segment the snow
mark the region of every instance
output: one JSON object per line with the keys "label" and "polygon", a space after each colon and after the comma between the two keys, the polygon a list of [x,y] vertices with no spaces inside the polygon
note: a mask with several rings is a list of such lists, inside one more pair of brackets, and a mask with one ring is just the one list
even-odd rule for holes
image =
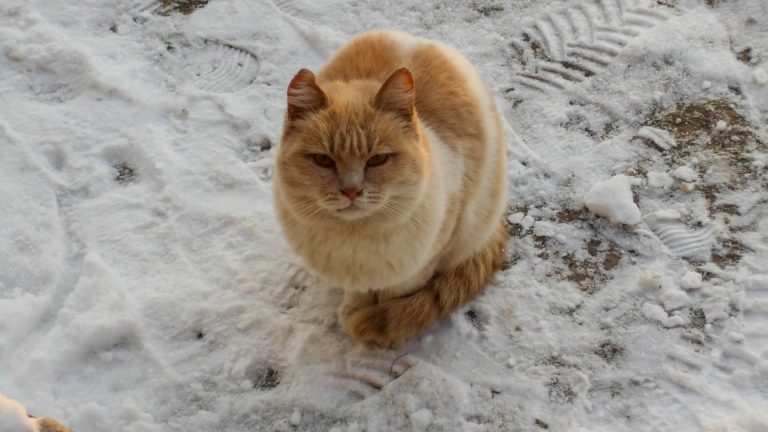
{"label": "snow", "polygon": [[665,172],[659,172],[651,171],[647,173],[648,185],[656,188],[670,188],[674,183],[674,179]]}
{"label": "snow", "polygon": [[687,321],[678,315],[668,315],[662,307],[658,305],[650,303],[644,303],[642,307],[642,312],[645,317],[651,320],[657,321],[667,328],[685,325]]}
{"label": "snow", "polygon": [[683,291],[678,290],[674,289],[668,289],[663,292],[660,297],[665,309],[668,311],[672,311],[683,307],[689,305],[690,299],[688,295]]}
{"label": "snow", "polygon": [[702,277],[700,273],[691,271],[688,271],[681,277],[680,282],[681,288],[689,290],[697,289],[701,288],[702,284]]}
{"label": "snow", "polygon": [[611,222],[616,223],[632,225],[637,224],[641,218],[641,212],[637,206],[633,201],[631,186],[633,183],[632,178],[624,175],[617,175],[608,180],[595,183],[590,189],[584,197],[584,201],[587,208],[596,215],[608,218]]}
{"label": "snow", "polygon": [[[768,6],[761,0],[726,2],[627,0],[605,2],[550,0],[522,2],[401,1],[211,0],[187,15],[169,7],[180,2],[5,0],[0,5],[0,388],[0,430],[29,431],[38,427],[25,413],[52,418],[77,431],[439,431],[560,430],[603,431],[768,431],[765,361],[768,356],[768,189],[765,182],[768,134]],[[505,267],[482,295],[407,344],[389,351],[363,346],[344,335],[335,316],[342,293],[315,280],[288,250],[272,209],[272,168],[282,120],[287,82],[302,66],[317,71],[334,49],[361,31],[386,26],[456,45],[485,75],[504,119],[509,157],[509,242]]]}
{"label": "snow", "polygon": [[680,166],[673,172],[672,176],[678,179],[689,182],[693,182],[698,179],[698,175],[693,169],[688,166]]}

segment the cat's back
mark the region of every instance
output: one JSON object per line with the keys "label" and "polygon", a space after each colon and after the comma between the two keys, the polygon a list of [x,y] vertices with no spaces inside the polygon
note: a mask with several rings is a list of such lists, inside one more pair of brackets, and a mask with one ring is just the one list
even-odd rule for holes
{"label": "cat's back", "polygon": [[416,107],[420,119],[449,141],[459,138],[463,141],[469,138],[484,142],[483,120],[494,117],[487,115],[494,110],[492,99],[479,74],[472,64],[454,48],[436,41],[420,38],[403,32],[388,30],[380,30],[362,34],[340,49],[318,75],[318,83],[322,86],[323,82],[338,81],[371,80],[382,82],[394,71],[403,67],[408,68],[413,75],[416,86]]}

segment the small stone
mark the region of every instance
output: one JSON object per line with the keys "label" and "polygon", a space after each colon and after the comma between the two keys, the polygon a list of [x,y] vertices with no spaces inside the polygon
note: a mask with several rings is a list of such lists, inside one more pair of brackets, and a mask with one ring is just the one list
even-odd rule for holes
{"label": "small stone", "polygon": [[679,187],[682,192],[687,193],[693,191],[696,187],[697,186],[693,183],[685,182],[681,182],[680,186]]}
{"label": "small stone", "polygon": [[735,343],[742,343],[745,339],[745,335],[735,332],[730,332],[728,335],[729,340],[730,340]]}
{"label": "small stone", "polygon": [[512,368],[517,364],[517,360],[513,357],[510,357],[506,362],[505,364],[508,368]]}

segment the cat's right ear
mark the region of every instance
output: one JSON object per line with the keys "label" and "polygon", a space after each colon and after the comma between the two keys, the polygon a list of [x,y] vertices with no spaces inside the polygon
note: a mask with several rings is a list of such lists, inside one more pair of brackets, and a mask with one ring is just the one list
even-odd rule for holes
{"label": "cat's right ear", "polygon": [[324,108],[327,104],[327,98],[325,94],[315,81],[315,76],[309,69],[301,69],[293,78],[290,83],[287,92],[287,99],[288,105],[287,112],[289,120],[296,120],[311,112]]}
{"label": "cat's right ear", "polygon": [[406,121],[410,121],[414,115],[415,93],[415,86],[413,77],[410,71],[405,68],[401,68],[392,73],[382,86],[375,98],[375,104],[378,108],[386,110],[394,113]]}

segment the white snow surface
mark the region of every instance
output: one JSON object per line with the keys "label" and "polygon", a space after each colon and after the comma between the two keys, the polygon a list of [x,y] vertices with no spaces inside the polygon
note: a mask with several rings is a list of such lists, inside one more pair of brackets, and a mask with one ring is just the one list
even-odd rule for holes
{"label": "white snow surface", "polygon": [[[185,16],[166,2],[128,0],[2,0],[0,8],[0,390],[0,402],[0,430],[34,430],[23,414],[51,417],[76,431],[544,431],[767,431],[768,425],[768,188],[766,177],[768,129],[768,5],[765,1],[631,0],[460,1],[212,0]],[[361,31],[383,27],[400,29],[457,46],[485,75],[505,118],[509,155],[509,243],[507,265],[481,296],[402,347],[382,351],[345,337],[335,317],[342,293],[315,280],[288,250],[272,209],[272,166],[280,132],[288,80],[303,66],[317,71],[333,50]],[[631,225],[616,225],[585,210],[583,198],[594,185],[617,175],[650,180],[633,184],[636,206],[624,180],[622,196],[605,197],[634,207]],[[669,187],[667,174],[688,166],[697,183],[688,193]]]}

